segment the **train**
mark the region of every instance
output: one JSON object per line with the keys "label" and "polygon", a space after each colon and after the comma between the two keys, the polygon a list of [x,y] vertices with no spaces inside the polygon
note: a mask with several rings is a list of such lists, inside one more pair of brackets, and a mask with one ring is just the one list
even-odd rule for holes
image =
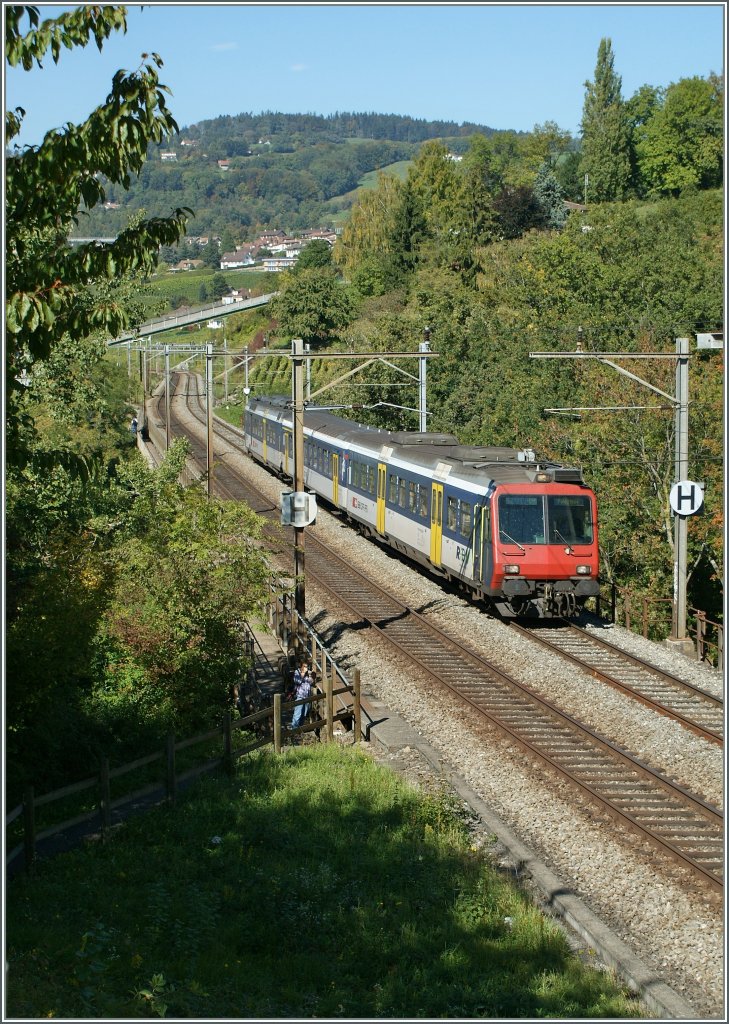
{"label": "train", "polygon": [[[533,450],[462,444],[449,433],[395,431],[364,425],[311,406],[304,413],[304,488],[339,511],[364,534],[414,560],[436,576],[461,586],[504,618],[549,618],[578,616],[588,599],[599,596],[597,498],[578,468],[537,458]],[[248,455],[286,480],[294,478],[294,447],[291,400],[286,396],[250,397],[243,423]]]}

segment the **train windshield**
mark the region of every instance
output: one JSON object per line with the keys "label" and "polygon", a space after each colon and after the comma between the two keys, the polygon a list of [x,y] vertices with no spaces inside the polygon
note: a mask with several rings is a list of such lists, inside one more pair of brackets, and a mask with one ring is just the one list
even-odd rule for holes
{"label": "train windshield", "polygon": [[543,495],[504,494],[499,497],[498,507],[499,513],[499,534],[501,542],[522,544],[546,543]]}
{"label": "train windshield", "polygon": [[593,530],[591,501],[587,496],[579,495],[548,495],[547,500],[549,531],[549,543],[590,544],[593,540]]}
{"label": "train windshield", "polygon": [[582,495],[548,495],[545,508],[545,495],[523,494],[501,494],[498,499],[499,535],[501,543],[532,544],[590,544],[593,539],[592,510],[590,497]]}

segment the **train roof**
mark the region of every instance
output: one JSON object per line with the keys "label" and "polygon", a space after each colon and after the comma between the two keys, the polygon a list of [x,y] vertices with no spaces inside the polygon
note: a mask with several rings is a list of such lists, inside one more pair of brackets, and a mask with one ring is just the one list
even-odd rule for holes
{"label": "train roof", "polygon": [[[387,448],[387,459],[436,471],[441,465],[443,477],[451,474],[477,486],[485,486],[484,477],[499,483],[533,482],[538,469],[552,469],[555,481],[582,483],[582,470],[538,459],[532,449],[517,449],[504,446],[462,445],[454,435],[445,433],[394,431],[364,425],[316,408],[305,408],[305,425],[307,430],[317,435],[378,456]],[[285,396],[253,398],[250,403],[252,408],[259,405],[277,420],[291,423],[291,401]]]}

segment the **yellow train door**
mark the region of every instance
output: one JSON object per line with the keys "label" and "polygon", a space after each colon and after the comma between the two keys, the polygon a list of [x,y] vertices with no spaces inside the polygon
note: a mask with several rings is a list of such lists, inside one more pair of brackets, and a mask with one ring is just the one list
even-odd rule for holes
{"label": "yellow train door", "polygon": [[338,476],[339,458],[337,453],[332,453],[331,463],[332,471],[332,501],[336,506],[338,503]]}
{"label": "yellow train door", "polygon": [[292,433],[288,430],[284,429],[284,473],[287,477],[292,475],[289,466],[289,458],[292,451]]}
{"label": "yellow train door", "polygon": [[268,425],[266,420],[264,418],[263,423],[263,435],[262,439],[263,455],[263,459],[264,463],[268,463],[267,448],[267,443]]}
{"label": "yellow train door", "polygon": [[385,534],[385,512],[386,482],[386,466],[383,464],[378,464],[377,510],[376,523],[377,531],[381,534]]}
{"label": "yellow train door", "polygon": [[431,508],[430,561],[437,566],[441,565],[442,551],[442,530],[443,508],[443,484],[432,483]]}

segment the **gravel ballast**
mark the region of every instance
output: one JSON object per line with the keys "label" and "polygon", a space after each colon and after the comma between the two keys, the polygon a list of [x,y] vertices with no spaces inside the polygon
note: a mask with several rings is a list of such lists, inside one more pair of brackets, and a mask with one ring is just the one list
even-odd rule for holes
{"label": "gravel ballast", "polygon": [[[363,689],[404,719],[450,772],[455,773],[574,894],[627,945],[652,973],[687,1001],[701,1018],[723,1019],[723,915],[720,897],[695,883],[650,846],[628,832],[546,768],[529,762],[521,751],[450,696],[428,682],[384,644],[374,630],[346,630],[347,611],[334,608],[332,598],[309,582],[306,590],[307,616],[342,667],[360,669]],[[347,557],[351,563],[448,632],[460,637],[479,653],[580,720],[713,803],[722,805],[723,757],[720,749],[521,637],[465,599],[443,590],[437,581],[409,567],[323,509],[310,530]],[[720,672],[615,626],[606,633],[610,642],[713,694],[723,694]],[[240,458],[240,469],[273,501],[289,488],[245,456]],[[396,755],[407,774],[410,757],[414,782],[437,787],[443,781],[414,748]],[[234,451],[221,442],[227,462]],[[490,843],[487,829],[482,829],[481,843]]]}

